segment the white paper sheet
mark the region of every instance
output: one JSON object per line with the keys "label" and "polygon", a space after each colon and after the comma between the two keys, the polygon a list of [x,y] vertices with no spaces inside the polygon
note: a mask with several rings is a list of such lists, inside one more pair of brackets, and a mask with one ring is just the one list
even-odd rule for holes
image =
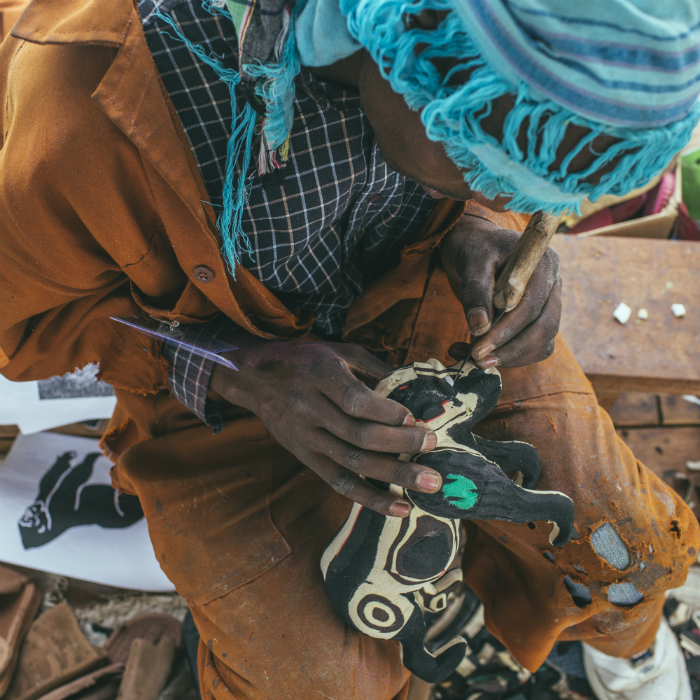
{"label": "white paper sheet", "polygon": [[[108,489],[111,462],[100,454],[96,440],[50,433],[18,436],[0,470],[0,561],[112,586],[148,591],[170,591],[175,590],[159,567],[148,534],[146,522],[136,500],[115,499],[115,491]],[[92,524],[97,518],[103,525]]]}
{"label": "white paper sheet", "polygon": [[111,388],[104,384],[93,382],[97,370],[96,366],[89,366],[79,372],[45,381],[11,382],[0,375],[0,425],[17,425],[22,433],[26,435],[73,423],[94,419],[111,418],[116,402],[114,395],[105,395]]}

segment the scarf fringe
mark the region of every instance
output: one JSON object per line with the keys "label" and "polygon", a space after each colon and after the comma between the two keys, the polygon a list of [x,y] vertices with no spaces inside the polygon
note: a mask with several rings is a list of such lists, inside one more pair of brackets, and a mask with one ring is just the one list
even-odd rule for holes
{"label": "scarf fringe", "polygon": [[259,80],[255,92],[266,104],[266,113],[263,125],[263,131],[268,147],[268,151],[279,151],[278,167],[282,167],[289,157],[289,136],[292,128],[295,87],[295,80],[300,71],[300,66],[296,42],[294,25],[296,18],[303,8],[307,0],[298,0],[291,12],[285,5],[284,29],[277,42],[275,52],[279,54],[277,62],[268,64],[247,64],[242,68],[246,74]]}
{"label": "scarf fringe", "polygon": [[[242,228],[242,218],[244,209],[252,183],[247,174],[250,166],[256,127],[259,121],[259,116],[247,101],[239,112],[235,90],[241,79],[238,71],[224,67],[220,57],[206,52],[201,45],[195,44],[185,37],[172,19],[156,6],[154,14],[173,30],[172,38],[181,42],[202,61],[212,68],[229,89],[232,115],[231,134],[228,141],[223,194],[223,211],[218,215],[216,225],[222,236],[222,254],[230,272],[235,279],[236,264],[240,263],[241,249],[252,258],[253,254],[252,246],[249,238]],[[226,9],[214,4],[213,0],[205,0],[203,6],[209,13],[223,15],[230,18]]]}

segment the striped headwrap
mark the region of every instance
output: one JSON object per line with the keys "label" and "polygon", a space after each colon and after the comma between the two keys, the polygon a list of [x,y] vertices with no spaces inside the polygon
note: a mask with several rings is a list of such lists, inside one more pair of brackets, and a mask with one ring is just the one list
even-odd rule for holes
{"label": "striped headwrap", "polygon": [[[528,212],[542,209],[557,213],[578,209],[585,196],[593,200],[604,194],[622,195],[647,183],[684,146],[700,116],[700,3],[696,0],[588,0],[579,3],[556,0],[339,0],[351,36],[369,51],[395,92],[402,94],[411,108],[419,110],[429,138],[442,143],[449,157],[463,169],[467,184],[488,197],[508,196],[511,209]],[[508,95],[513,101],[498,139],[484,128],[497,100]],[[405,19],[426,10],[444,12],[446,18],[432,31],[409,26]],[[583,135],[561,162],[557,162],[559,147],[571,126]],[[591,164],[584,170],[572,173],[571,162],[585,149]],[[439,74],[433,61],[446,57],[457,62],[445,76]],[[467,82],[450,81],[458,73],[469,73]],[[517,140],[524,129],[528,143],[523,149]],[[338,0],[310,0],[329,4]]]}
{"label": "striped headwrap", "polygon": [[700,3],[696,0],[586,0],[582,2],[564,2],[558,0],[463,0],[453,5],[463,20],[471,39],[492,68],[515,87],[523,80],[530,89],[578,114],[605,124],[644,129],[660,127],[685,118],[691,112],[700,92]]}

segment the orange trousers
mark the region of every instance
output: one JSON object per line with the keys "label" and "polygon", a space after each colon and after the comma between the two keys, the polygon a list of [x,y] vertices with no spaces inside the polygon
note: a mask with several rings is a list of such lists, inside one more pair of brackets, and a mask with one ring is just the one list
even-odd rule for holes
{"label": "orange trousers", "polygon": [[[325,595],[319,562],[327,541],[347,516],[351,504],[274,442],[258,418],[233,407],[228,410],[226,429],[218,435],[184,414],[176,401],[163,392],[150,416],[153,438],[135,445],[121,455],[114,471],[116,485],[140,497],[154,547],[163,570],[190,604],[200,635],[200,679],[204,699],[305,700],[312,698],[383,700],[406,698],[409,674],[401,665],[398,643],[369,638],[345,626],[335,615]],[[614,656],[628,656],[648,648],[658,628],[666,589],[681,586],[700,546],[700,528],[692,513],[677,495],[636,459],[616,435],[611,422],[564,342],[558,337],[556,352],[546,361],[529,367],[502,371],[503,391],[498,407],[474,431],[493,440],[524,440],[536,446],[543,464],[538,489],[563,491],[575,501],[577,538],[558,550],[548,544],[551,526],[542,521],[531,526],[497,522],[468,522],[464,565],[465,579],[484,603],[487,628],[504,643],[519,662],[533,672],[541,665],[556,641],[581,639]]]}

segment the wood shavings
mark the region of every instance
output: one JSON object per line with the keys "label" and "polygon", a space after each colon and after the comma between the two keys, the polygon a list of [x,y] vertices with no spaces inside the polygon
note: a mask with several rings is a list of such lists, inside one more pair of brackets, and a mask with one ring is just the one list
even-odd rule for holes
{"label": "wood shavings", "polygon": [[679,303],[671,304],[671,310],[675,318],[681,318],[685,316],[686,310],[684,305]]}
{"label": "wood shavings", "polygon": [[628,305],[623,302],[621,302],[614,311],[613,315],[621,324],[625,324],[629,319],[631,315],[631,309]]}
{"label": "wood shavings", "polygon": [[637,318],[643,320],[648,320],[648,312],[646,308],[640,308],[637,314]]}
{"label": "wood shavings", "polygon": [[150,613],[160,613],[169,615],[182,622],[187,611],[187,602],[177,594],[150,594],[124,591],[114,595],[107,600],[89,603],[83,606],[75,606],[74,612],[83,632],[94,646],[103,646],[107,640],[107,636],[92,629],[92,624],[96,623],[105,628],[114,629],[131,618],[141,614]]}
{"label": "wood shavings", "polygon": [[688,470],[693,471],[700,471],[700,460],[696,461],[686,461],[686,466]]}

